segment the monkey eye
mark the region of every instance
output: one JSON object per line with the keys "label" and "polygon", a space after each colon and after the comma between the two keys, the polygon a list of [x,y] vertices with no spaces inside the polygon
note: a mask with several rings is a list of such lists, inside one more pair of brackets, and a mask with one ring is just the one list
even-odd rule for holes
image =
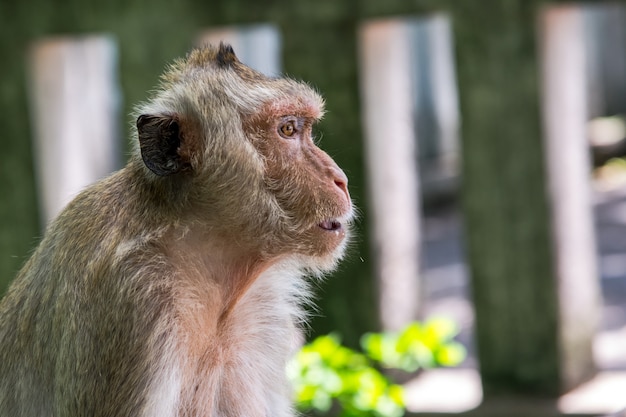
{"label": "monkey eye", "polygon": [[279,125],[278,130],[279,135],[284,138],[287,139],[293,138],[295,134],[296,134],[298,130],[296,126],[295,121],[291,120],[288,120]]}

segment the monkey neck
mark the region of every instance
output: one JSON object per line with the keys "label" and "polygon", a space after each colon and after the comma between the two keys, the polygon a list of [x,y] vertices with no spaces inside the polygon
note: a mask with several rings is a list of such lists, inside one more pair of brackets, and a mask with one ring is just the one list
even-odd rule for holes
{"label": "monkey neck", "polygon": [[227,238],[212,235],[205,231],[199,231],[194,227],[174,227],[170,236],[166,236],[164,241],[169,243],[167,250],[177,270],[181,271],[182,287],[192,294],[203,294],[203,288],[214,293],[206,294],[207,302],[211,302],[218,310],[218,325],[226,320],[241,299],[260,275],[279,260],[275,258],[268,258],[262,255],[262,251],[253,247],[245,247]]}
{"label": "monkey neck", "polygon": [[[208,207],[200,212],[209,213],[206,218],[197,214],[188,215],[186,208],[189,199],[185,196],[185,189],[179,189],[174,182],[157,181],[146,181],[139,185],[135,197],[139,205],[159,205],[167,220],[159,221],[169,223],[168,231],[160,238],[168,256],[183,281],[182,286],[192,294],[202,294],[202,288],[208,288],[220,294],[219,299],[215,299],[215,294],[205,294],[209,299],[203,301],[220,307],[218,322],[225,321],[251,286],[261,274],[281,259],[280,255],[270,254],[256,231],[248,230],[251,226],[247,224],[239,224],[233,219],[214,221],[213,218],[227,217],[225,213],[214,207]],[[132,170],[145,170],[138,160],[132,160],[127,169]],[[141,216],[147,220],[152,216]],[[135,172],[135,177],[140,176]]]}

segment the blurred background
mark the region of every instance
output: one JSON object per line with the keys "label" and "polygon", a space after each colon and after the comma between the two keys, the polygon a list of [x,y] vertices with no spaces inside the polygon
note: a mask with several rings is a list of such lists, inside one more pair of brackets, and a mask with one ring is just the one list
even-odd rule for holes
{"label": "blurred background", "polygon": [[90,1],[0,0],[0,194],[0,295],[39,241],[47,222],[83,187],[122,166],[132,145],[130,111],[153,90],[164,67],[196,45],[230,41],[242,61],[270,75],[284,74],[311,83],[326,97],[328,112],[316,129],[320,144],[349,175],[350,191],[361,213],[347,261],[318,288],[318,311],[311,322],[310,338],[335,331],[347,346],[357,348],[362,334],[373,331],[397,331],[413,321],[440,315],[454,320],[468,355],[457,370],[419,371],[407,386],[410,412],[474,412],[478,415],[601,415],[626,408],[626,5],[626,1],[567,2],[531,0],[268,0]]}

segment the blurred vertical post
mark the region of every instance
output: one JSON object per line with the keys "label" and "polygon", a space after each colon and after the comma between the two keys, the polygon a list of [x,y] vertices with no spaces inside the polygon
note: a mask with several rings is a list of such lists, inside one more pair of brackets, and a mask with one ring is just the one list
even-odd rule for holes
{"label": "blurred vertical post", "polygon": [[[541,122],[538,37],[536,31],[538,1],[520,0],[506,1],[486,0],[482,2],[460,2],[454,7],[459,80],[462,114],[463,196],[468,256],[476,314],[476,332],[482,381],[486,400],[505,394],[554,397],[590,377],[592,371],[590,354],[591,326],[596,314],[595,305],[589,301],[596,293],[593,265],[594,249],[590,242],[564,242],[563,239],[594,239],[588,228],[590,209],[587,198],[589,178],[584,176],[588,162],[581,157],[584,139],[584,69],[574,67],[582,63],[552,47],[549,52],[560,54],[550,58],[550,80],[546,80],[547,126],[554,130],[545,132],[548,142],[545,147]],[[562,88],[573,88],[575,96],[565,96]],[[561,200],[568,193],[578,193],[582,189],[582,195]],[[575,176],[570,180],[564,179],[559,169]],[[573,265],[581,265],[585,271],[576,272]],[[575,317],[581,318],[580,328],[576,329]],[[566,236],[564,228],[572,228],[572,234]],[[555,126],[559,124],[575,123],[572,127]],[[563,40],[572,44],[581,38]],[[591,291],[591,295],[581,295],[579,291]],[[567,106],[565,111],[553,106]],[[571,104],[560,100],[576,100]],[[566,220],[555,217],[567,216]]]}
{"label": "blurred vertical post", "polygon": [[117,79],[117,49],[115,41],[110,36],[88,36],[79,38],[55,38],[42,40],[33,45],[30,58],[30,81],[31,115],[35,136],[35,164],[42,207],[42,220],[45,224],[55,217],[64,206],[86,186],[110,173],[119,166],[119,114],[120,96]]}
{"label": "blurred vertical post", "polygon": [[586,35],[584,42],[586,47],[588,74],[589,116],[593,117],[614,115],[620,113],[626,113],[626,97],[623,93],[626,89],[626,28],[624,24],[626,20],[626,8],[624,2],[599,2],[595,3],[585,3],[581,5]]}
{"label": "blurred vertical post", "polygon": [[206,44],[219,45],[220,41],[231,45],[240,61],[262,73],[269,76],[279,76],[282,70],[281,55],[281,38],[278,29],[274,26],[270,24],[256,24],[258,25],[234,26],[230,26],[214,28],[203,32],[198,36],[195,43],[199,46]]}
{"label": "blurred vertical post", "polygon": [[562,385],[568,390],[594,373],[592,343],[598,318],[599,290],[591,195],[589,144],[587,136],[588,104],[587,83],[589,79],[585,43],[585,22],[583,9],[579,6],[547,6],[540,14],[540,29],[543,118],[548,181],[550,189],[550,200],[559,303],[559,329]]}
{"label": "blurred vertical post", "polygon": [[409,26],[404,22],[384,20],[367,23],[360,28],[360,60],[362,71],[361,85],[366,156],[369,178],[370,207],[372,208],[373,246],[376,254],[380,315],[383,328],[387,330],[397,330],[408,322],[417,318],[420,294],[419,281],[420,227],[421,215],[417,161],[417,150],[413,118],[415,110],[414,101],[416,85],[412,75],[414,69]]}
{"label": "blurred vertical post", "polygon": [[422,194],[425,205],[449,194],[457,191],[459,168],[459,124],[460,120],[454,51],[451,22],[449,16],[443,13],[436,13],[415,19],[406,20],[413,33],[411,48],[414,52],[415,68],[412,75],[417,83],[415,102],[415,127],[419,150],[418,161]]}

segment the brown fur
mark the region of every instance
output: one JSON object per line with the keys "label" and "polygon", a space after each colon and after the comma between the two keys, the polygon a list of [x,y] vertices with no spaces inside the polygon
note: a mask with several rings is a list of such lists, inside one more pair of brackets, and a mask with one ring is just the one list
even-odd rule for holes
{"label": "brown fur", "polygon": [[[230,47],[198,49],[169,68],[155,97],[138,109],[138,145],[126,167],[81,193],[49,227],[41,243],[0,303],[0,417],[157,416],[259,416],[286,417],[292,415],[284,365],[299,338],[299,325],[305,316],[299,305],[310,297],[304,276],[330,271],[343,254],[352,213],[346,177],[328,155],[312,144],[311,126],[323,113],[323,101],[309,86],[287,79],[270,79],[241,64]],[[291,138],[278,132],[286,120],[298,128]]]}

